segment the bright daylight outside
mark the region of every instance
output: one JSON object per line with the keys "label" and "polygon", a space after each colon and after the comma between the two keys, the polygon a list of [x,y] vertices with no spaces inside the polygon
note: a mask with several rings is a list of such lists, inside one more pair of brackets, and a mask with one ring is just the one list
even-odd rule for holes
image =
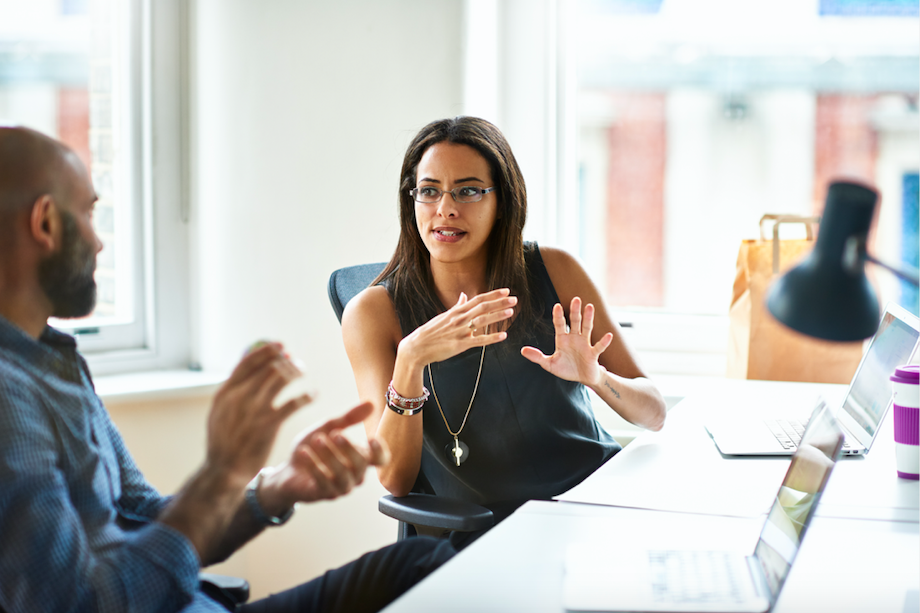
{"label": "bright daylight outside", "polygon": [[[131,321],[135,317],[131,212],[124,171],[118,164],[124,164],[120,110],[125,87],[116,68],[121,53],[113,36],[114,2],[110,0],[0,0],[0,125],[24,125],[59,139],[75,150],[90,170],[99,199],[94,217],[95,228],[106,246],[99,255],[97,269],[98,301],[95,311],[89,318],[76,322],[78,330]],[[60,322],[70,328],[75,322]]]}
{"label": "bright daylight outside", "polygon": [[[769,2],[740,2],[736,0],[580,0],[570,29],[577,60],[578,179],[582,214],[582,258],[600,264],[596,273],[618,311],[724,316],[728,311],[740,239],[758,237],[758,223],[763,213],[821,215],[828,182],[835,177],[851,177],[876,185],[882,194],[869,251],[884,261],[918,267],[918,169],[920,165],[918,110],[920,27],[917,2],[897,0],[776,0]],[[918,291],[870,264],[867,269],[885,301],[893,300],[918,313]],[[803,228],[782,228],[781,237],[802,238]]]}
{"label": "bright daylight outside", "polygon": [[[918,266],[918,170],[920,163],[918,108],[920,29],[917,1],[900,0],[573,0],[559,4],[570,21],[567,52],[574,60],[576,78],[558,85],[573,88],[579,198],[578,251],[624,321],[663,314],[707,320],[727,316],[740,239],[758,237],[758,222],[764,213],[820,215],[829,179],[853,177],[877,186],[882,196],[869,251],[886,262]],[[133,86],[126,68],[130,45],[114,0],[0,0],[0,123],[26,125],[60,138],[76,150],[90,167],[99,198],[95,224],[105,243],[98,267],[99,303],[93,316],[75,325],[89,330],[143,319],[142,238],[136,181],[135,119],[126,116]],[[918,312],[918,291],[870,265],[868,270],[882,297]],[[782,228],[781,237],[803,237],[803,228]]]}

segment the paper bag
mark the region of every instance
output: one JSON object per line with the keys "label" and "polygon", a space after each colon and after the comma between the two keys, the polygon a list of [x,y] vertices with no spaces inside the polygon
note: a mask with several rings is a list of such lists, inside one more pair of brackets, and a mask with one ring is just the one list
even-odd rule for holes
{"label": "paper bag", "polygon": [[[768,287],[777,276],[799,262],[814,246],[812,227],[820,218],[783,215],[765,215],[760,222],[760,240],[742,240],[738,255],[737,269],[729,315],[730,322],[727,373],[729,377],[753,379],[831,383],[849,383],[862,356],[863,345],[862,341],[842,343],[814,339],[789,329],[775,320],[766,308],[765,299]],[[779,229],[781,224],[804,223],[807,229],[807,239],[779,240]],[[770,221],[774,221],[772,241],[764,238],[764,224]]]}

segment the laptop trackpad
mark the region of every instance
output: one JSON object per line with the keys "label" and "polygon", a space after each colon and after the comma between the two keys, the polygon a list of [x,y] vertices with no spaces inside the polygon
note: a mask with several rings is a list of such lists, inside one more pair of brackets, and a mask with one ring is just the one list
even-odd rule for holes
{"label": "laptop trackpad", "polygon": [[715,424],[707,424],[706,427],[720,452],[725,455],[791,455],[794,450],[786,448],[781,444],[762,420],[754,419],[737,419]]}

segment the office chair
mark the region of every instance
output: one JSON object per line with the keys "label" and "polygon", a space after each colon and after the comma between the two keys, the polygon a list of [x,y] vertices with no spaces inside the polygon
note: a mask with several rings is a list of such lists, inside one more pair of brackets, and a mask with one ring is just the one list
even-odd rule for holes
{"label": "office chair", "polygon": [[[399,521],[398,541],[421,533],[442,536],[451,531],[469,532],[489,528],[494,522],[492,511],[477,504],[435,495],[424,474],[420,473],[412,492],[406,497],[383,496],[378,501],[378,511]],[[370,284],[384,268],[384,262],[346,267],[335,271],[331,274],[328,285],[329,300],[340,323],[345,306],[358,293]]]}
{"label": "office chair", "polygon": [[231,611],[235,609],[236,605],[245,603],[250,597],[250,586],[245,579],[235,577],[203,572],[199,572],[199,579],[201,588],[204,593]]}

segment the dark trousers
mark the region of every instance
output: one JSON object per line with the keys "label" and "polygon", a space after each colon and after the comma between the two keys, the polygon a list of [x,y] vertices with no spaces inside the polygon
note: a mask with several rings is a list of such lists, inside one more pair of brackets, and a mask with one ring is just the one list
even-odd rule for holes
{"label": "dark trousers", "polygon": [[416,537],[401,541],[376,551],[368,553],[343,567],[328,571],[323,575],[307,583],[261,600],[239,606],[236,613],[325,613],[340,612],[344,613],[377,612],[397,598],[454,555],[455,551],[448,540],[425,537]]}

